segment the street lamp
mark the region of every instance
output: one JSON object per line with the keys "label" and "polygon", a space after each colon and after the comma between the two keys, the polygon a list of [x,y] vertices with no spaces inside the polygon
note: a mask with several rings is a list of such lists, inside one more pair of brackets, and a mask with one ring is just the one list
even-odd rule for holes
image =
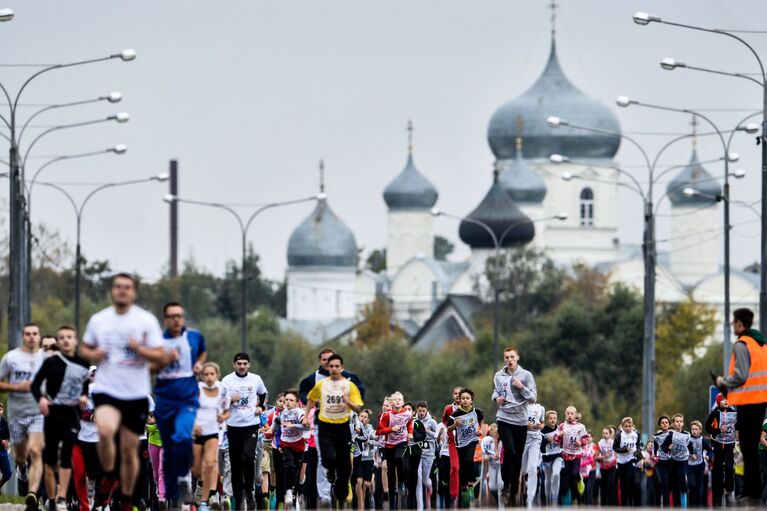
{"label": "street lamp", "polygon": [[[0,90],[7,100],[8,108],[7,115],[0,115],[0,119],[9,129],[9,194],[9,223],[10,237],[9,258],[10,262],[9,277],[8,322],[8,345],[10,350],[17,346],[23,324],[29,320],[30,312],[29,290],[30,270],[28,263],[28,249],[26,224],[26,199],[24,191],[23,163],[20,158],[20,147],[17,135],[17,112],[20,100],[28,85],[38,77],[51,71],[116,59],[130,61],[136,58],[136,52],[131,49],[101,57],[45,66],[28,76],[13,96],[1,81]],[[1,9],[0,14],[0,21],[7,21],[13,18],[13,12],[9,9]]]}
{"label": "street lamp", "polygon": [[8,8],[3,8],[1,9],[0,10],[0,22],[6,22],[11,21],[14,17],[14,13],[12,9]]}
{"label": "street lamp", "polygon": [[760,258],[760,285],[759,308],[759,329],[767,332],[767,75],[762,61],[757,51],[745,40],[734,33],[719,29],[708,28],[665,20],[656,16],[652,16],[645,12],[636,12],[633,17],[636,24],[644,25],[655,22],[686,29],[726,36],[737,41],[746,47],[755,58],[760,68],[761,81],[742,74],[720,72],[703,68],[696,68],[698,70],[734,76],[748,79],[758,84],[762,89],[762,109],[761,158],[762,162],[761,169],[762,174],[761,193],[761,235]]}
{"label": "street lamp", "polygon": [[105,183],[91,190],[79,204],[75,200],[70,193],[60,186],[54,183],[44,182],[39,182],[38,184],[55,189],[64,194],[74,209],[76,220],[76,243],[75,266],[75,309],[74,313],[75,319],[75,329],[80,333],[81,285],[81,265],[82,261],[81,252],[81,228],[83,212],[85,207],[93,196],[104,190],[119,187],[156,181],[157,182],[166,182],[170,177],[168,173],[163,172],[147,178],[116,182]]}
{"label": "street lamp", "polygon": [[650,104],[628,98],[624,96],[619,96],[616,101],[619,106],[626,107],[633,105],[660,110],[678,113],[690,114],[707,122],[717,134],[722,145],[724,165],[724,181],[723,190],[724,212],[724,296],[723,359],[724,375],[728,372],[732,349],[731,331],[728,325],[730,313],[730,205],[729,162],[738,160],[739,156],[735,153],[730,153],[730,147],[734,134],[739,131],[752,132],[753,127],[741,125],[752,117],[759,114],[751,114],[737,124],[735,128],[730,133],[729,139],[725,142],[723,133],[711,119],[700,112],[684,108],[679,108]]}
{"label": "street lamp", "polygon": [[491,227],[486,223],[477,219],[468,216],[464,217],[447,213],[434,206],[431,210],[431,214],[435,217],[443,216],[458,221],[465,221],[481,227],[489,234],[495,248],[494,265],[496,273],[495,282],[493,286],[494,296],[493,329],[494,359],[498,359],[499,355],[499,298],[501,289],[498,284],[500,272],[500,251],[503,245],[504,240],[513,228],[529,223],[534,223],[552,220],[558,220],[563,221],[568,218],[568,212],[560,212],[548,217],[533,220],[527,219],[515,221],[510,223],[498,237]]}
{"label": "street lamp", "polygon": [[241,352],[247,352],[247,284],[245,264],[246,266],[247,232],[251,224],[256,217],[265,210],[317,200],[321,200],[325,198],[324,191],[318,194],[310,197],[266,204],[254,211],[249,217],[245,218],[231,207],[222,203],[201,201],[182,198],[172,194],[168,194],[164,196],[163,200],[168,203],[182,203],[216,208],[225,210],[234,216],[238,223],[241,233],[241,301],[240,306],[241,338]]}

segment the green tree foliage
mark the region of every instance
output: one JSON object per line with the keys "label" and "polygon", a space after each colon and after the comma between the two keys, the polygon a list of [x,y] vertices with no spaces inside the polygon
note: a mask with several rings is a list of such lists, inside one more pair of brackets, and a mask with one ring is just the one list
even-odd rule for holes
{"label": "green tree foliage", "polygon": [[447,239],[439,235],[435,235],[433,245],[434,259],[441,261],[445,261],[450,254],[454,252],[454,244]]}
{"label": "green tree foliage", "polygon": [[382,249],[376,249],[371,252],[368,256],[365,263],[365,268],[375,273],[379,273],[387,268],[386,263],[386,248]]}

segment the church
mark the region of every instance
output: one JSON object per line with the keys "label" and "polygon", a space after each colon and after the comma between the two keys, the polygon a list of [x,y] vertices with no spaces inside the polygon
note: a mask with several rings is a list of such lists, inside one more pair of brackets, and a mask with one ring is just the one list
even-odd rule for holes
{"label": "church", "polygon": [[[377,298],[388,302],[395,323],[417,347],[430,348],[458,338],[476,338],[472,315],[480,307],[488,285],[485,276],[486,260],[503,248],[530,245],[542,249],[564,269],[581,262],[610,274],[610,279],[643,291],[644,268],[641,246],[620,243],[618,236],[618,188],[623,185],[615,158],[622,138],[606,133],[596,133],[564,126],[553,128],[546,121],[552,115],[612,133],[621,133],[620,122],[608,106],[584,94],[568,79],[559,61],[553,29],[550,52],[540,77],[520,96],[501,105],[490,117],[486,138],[496,161],[494,170],[487,173],[488,191],[473,210],[456,220],[460,240],[471,248],[471,256],[462,262],[436,259],[434,252],[434,218],[440,214],[438,189],[418,170],[412,147],[412,125],[408,126],[410,137],[404,167],[381,192],[388,220],[385,270],[378,273],[360,268],[354,232],[332,211],[329,198],[319,200],[313,212],[291,233],[287,250],[287,317],[281,320],[282,330],[293,331],[315,344],[339,338],[353,340],[354,326],[361,320],[360,312]],[[713,197],[721,194],[721,185],[698,160],[694,139],[688,165],[674,171],[674,178],[660,194],[671,203],[671,239],[657,255],[656,302],[671,303],[690,299],[713,306],[719,314],[718,339],[727,323],[724,314],[724,276],[720,262],[722,248],[719,204]],[[758,309],[759,277],[755,272],[731,271],[731,306]],[[683,192],[688,187],[704,194],[690,197]],[[552,162],[551,155],[565,155],[563,162]]]}

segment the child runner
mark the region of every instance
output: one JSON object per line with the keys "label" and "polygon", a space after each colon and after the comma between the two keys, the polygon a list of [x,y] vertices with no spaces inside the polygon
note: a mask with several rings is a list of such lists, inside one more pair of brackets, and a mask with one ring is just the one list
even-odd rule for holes
{"label": "child runner", "polygon": [[450,492],[450,476],[451,470],[450,447],[448,438],[452,435],[452,432],[448,433],[446,424],[441,423],[438,425],[437,438],[437,446],[439,450],[438,469],[438,475],[439,479],[438,486],[438,508],[443,509],[450,507],[452,499]]}
{"label": "child runner", "polygon": [[495,501],[496,505],[499,501],[499,489],[502,489],[503,485],[500,472],[501,467],[500,458],[500,450],[499,439],[497,429],[497,424],[491,424],[487,435],[482,439],[481,444],[484,459],[486,464],[485,477],[489,491]]}
{"label": "child runner", "polygon": [[459,462],[459,476],[461,491],[461,507],[469,507],[474,497],[473,492],[473,485],[476,480],[476,472],[473,458],[479,435],[479,428],[484,418],[483,411],[473,406],[474,392],[468,388],[463,388],[460,392],[460,405],[452,414],[448,424],[448,432],[455,431],[455,439]]}
{"label": "child runner", "polygon": [[670,459],[668,463],[669,471],[669,486],[673,496],[674,506],[679,507],[686,507],[686,496],[687,488],[686,481],[687,463],[692,447],[690,444],[690,432],[683,431],[684,421],[684,416],[678,413],[672,416],[672,428],[661,447],[662,451],[669,453]]}
{"label": "child runner", "polygon": [[596,476],[595,445],[593,441],[593,437],[591,431],[587,429],[588,443],[583,447],[580,466],[580,476],[584,484],[582,497],[585,505],[590,506],[594,504],[594,489]]}
{"label": "child runner", "polygon": [[412,433],[408,435],[408,439],[406,453],[403,461],[407,492],[407,509],[412,509],[416,508],[416,494],[418,486],[418,473],[422,452],[422,443],[426,436],[424,424],[418,420],[412,403],[405,403],[404,408],[409,411],[413,418],[412,425],[413,423]]}
{"label": "child runner", "polygon": [[561,447],[553,440],[557,430],[558,415],[556,411],[551,410],[545,413],[546,423],[542,431],[542,452],[543,468],[545,479],[545,498],[547,503],[551,506],[557,505],[560,489],[560,479],[563,463]]}
{"label": "child runner", "polygon": [[670,452],[664,451],[661,447],[666,440],[670,433],[670,418],[666,415],[661,415],[658,420],[659,429],[653,437],[654,451],[658,459],[655,468],[655,476],[657,480],[660,497],[660,504],[664,507],[670,507],[669,495],[670,495],[669,473],[670,467]]}
{"label": "child runner", "polygon": [[527,434],[521,465],[527,476],[527,506],[532,507],[537,490],[538,472],[538,468],[541,462],[541,451],[542,435],[541,431],[544,426],[545,414],[545,409],[541,404],[537,403],[527,404],[527,413],[528,417]]}
{"label": "child runner", "polygon": [[712,435],[713,449],[713,467],[711,471],[712,477],[713,504],[716,508],[722,504],[722,497],[726,491],[728,497],[733,497],[734,485],[734,457],[733,452],[736,439],[736,433],[737,412],[732,408],[728,406],[727,398],[721,393],[716,396],[716,406],[711,412],[705,424],[706,431]]}
{"label": "child runner", "polygon": [[633,506],[640,506],[639,475],[636,462],[642,459],[642,444],[638,433],[634,427],[632,417],[624,417],[621,422],[621,430],[617,432],[613,444],[613,449],[616,454],[622,507]]}
{"label": "child runner", "polygon": [[219,502],[216,496],[218,469],[219,430],[222,424],[229,418],[231,412],[231,402],[224,386],[219,380],[220,376],[220,368],[216,363],[207,362],[202,365],[202,380],[199,384],[199,406],[194,428],[193,463],[193,473],[202,483],[201,501],[198,506],[198,511],[206,511],[209,506],[214,509],[219,509]]}
{"label": "child runner", "polygon": [[702,430],[702,423],[696,420],[691,422],[691,440],[690,438],[691,452],[687,467],[687,481],[689,492],[688,507],[703,507],[706,503],[706,499],[707,479],[705,470],[706,464],[705,454],[711,452],[711,447],[708,441],[701,436]]}
{"label": "child runner", "polygon": [[427,401],[420,401],[416,402],[417,419],[424,427],[425,438],[421,443],[421,458],[418,470],[416,497],[416,507],[419,511],[425,508],[430,508],[432,491],[431,473],[436,454],[436,438],[439,425],[435,419],[429,414]]}
{"label": "child runner", "polygon": [[412,414],[405,408],[403,395],[399,392],[395,392],[390,397],[392,408],[382,416],[375,434],[386,437],[384,450],[387,467],[387,473],[390,510],[398,509],[398,499],[400,507],[404,508],[406,491],[405,487],[404,458],[407,446],[408,435],[412,435],[413,419]]}
{"label": "child runner", "polygon": [[157,499],[165,504],[166,497],[164,475],[162,459],[162,442],[159,430],[155,418],[154,413],[149,413],[147,419],[146,434],[147,432],[148,451],[150,459],[150,463],[152,470],[152,474],[157,490]]}
{"label": "child runner", "polygon": [[294,390],[287,390],[284,394],[284,409],[274,418],[272,426],[272,433],[277,427],[281,428],[280,447],[284,471],[283,480],[285,489],[284,498],[284,503],[289,506],[294,504],[299,472],[303,462],[303,454],[305,450],[304,428],[303,424],[304,410],[298,406],[298,392]]}
{"label": "child runner", "polygon": [[617,458],[613,449],[614,438],[614,434],[609,426],[603,429],[602,436],[598,443],[598,452],[595,457],[599,464],[601,478],[600,481],[600,506],[617,506],[617,489],[616,485],[617,479]]}
{"label": "child runner", "polygon": [[579,422],[579,415],[576,408],[571,405],[565,409],[565,421],[559,425],[554,437],[555,442],[562,446],[562,454],[564,461],[564,466],[563,470],[565,482],[560,488],[560,495],[564,495],[569,488],[572,500],[582,504],[582,499],[578,489],[578,484],[580,480],[580,464],[584,446],[590,442],[585,426]]}
{"label": "child runner", "polygon": [[361,511],[367,508],[371,508],[366,498],[366,494],[372,496],[373,490],[372,484],[374,469],[374,459],[373,450],[376,443],[375,436],[375,431],[373,427],[370,423],[371,410],[365,409],[359,413],[354,429],[354,435],[353,439],[355,447],[354,452],[352,481],[355,487],[357,502],[357,508]]}
{"label": "child runner", "polygon": [[[459,494],[460,487],[459,480],[459,469],[458,456],[455,444],[455,437],[451,432],[447,437],[450,459],[449,482],[449,491],[451,500],[456,500]],[[455,386],[452,391],[452,396],[453,402],[444,407],[442,418],[442,422],[446,427],[450,418],[459,405],[459,397],[462,386]]]}

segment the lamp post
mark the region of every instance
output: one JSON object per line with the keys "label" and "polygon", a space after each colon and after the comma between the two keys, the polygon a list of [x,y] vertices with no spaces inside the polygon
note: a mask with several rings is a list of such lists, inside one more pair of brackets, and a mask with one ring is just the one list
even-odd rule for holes
{"label": "lamp post", "polygon": [[679,67],[686,67],[691,69],[744,78],[757,83],[762,89],[762,100],[761,167],[762,180],[761,187],[761,219],[760,272],[759,321],[759,327],[761,331],[767,331],[767,75],[762,61],[758,53],[747,41],[735,34],[724,30],[708,28],[671,21],[643,12],[636,12],[633,16],[633,21],[639,25],[647,25],[651,23],[659,23],[675,27],[698,31],[725,36],[737,41],[746,47],[755,58],[760,68],[761,81],[748,76],[737,73],[728,73],[689,66],[683,63],[678,63],[672,59],[668,59],[664,68],[670,70]]}
{"label": "lamp post", "polygon": [[12,9],[8,8],[1,8],[0,11],[0,22],[6,22],[11,21],[14,17],[14,13]]}
{"label": "lamp post", "polygon": [[447,213],[435,207],[431,209],[431,214],[436,217],[442,216],[459,221],[465,221],[481,227],[489,234],[495,248],[494,265],[496,273],[495,283],[493,286],[494,295],[493,310],[493,347],[494,361],[500,356],[499,349],[499,297],[501,289],[498,283],[500,272],[500,251],[507,235],[517,226],[529,223],[535,223],[554,219],[563,221],[568,218],[568,212],[561,212],[551,216],[534,220],[527,219],[511,222],[498,237],[493,230],[487,223],[471,217],[463,217]]}
{"label": "lamp post", "polygon": [[39,185],[46,186],[55,189],[64,195],[72,206],[75,213],[76,221],[76,243],[75,266],[75,306],[74,317],[75,327],[78,333],[80,332],[81,286],[81,265],[82,261],[81,252],[81,228],[84,209],[92,197],[98,193],[107,189],[144,183],[155,181],[160,182],[168,181],[169,177],[168,173],[161,173],[154,176],[142,179],[106,183],[96,187],[89,192],[79,204],[75,200],[69,192],[59,185],[47,182],[38,182]]}
{"label": "lamp post", "polygon": [[722,200],[724,204],[724,270],[723,353],[723,374],[727,374],[732,351],[731,338],[731,331],[728,325],[730,314],[730,229],[730,203],[729,162],[735,160],[729,151],[733,136],[737,131],[744,131],[750,133],[754,133],[759,129],[752,126],[741,126],[743,122],[758,114],[751,114],[737,124],[731,132],[728,140],[726,142],[722,132],[710,118],[700,112],[689,109],[664,106],[646,103],[623,96],[619,96],[616,101],[619,106],[624,107],[635,105],[660,110],[692,115],[705,121],[714,129],[722,145],[724,165],[724,179]]}
{"label": "lamp post", "polygon": [[[8,349],[17,347],[22,325],[29,320],[29,272],[27,252],[28,248],[26,225],[26,199],[24,191],[23,163],[20,158],[20,148],[18,134],[17,112],[20,100],[27,86],[38,77],[51,71],[116,59],[126,62],[136,59],[136,52],[130,48],[119,52],[102,57],[46,66],[30,75],[22,84],[13,97],[1,81],[0,90],[7,100],[8,108],[7,115],[0,115],[0,120],[9,128],[9,168],[10,192],[9,196],[10,224],[10,242],[9,257],[10,261],[9,280],[8,318]],[[7,21],[13,18],[13,11],[0,9],[0,21]]]}
{"label": "lamp post", "polygon": [[216,208],[224,210],[234,216],[238,223],[241,235],[241,296],[240,306],[241,338],[241,352],[247,352],[247,282],[245,266],[246,264],[247,236],[247,232],[254,219],[261,213],[269,209],[323,199],[325,195],[322,192],[317,195],[298,199],[266,204],[260,207],[252,213],[249,217],[245,218],[230,206],[222,203],[201,201],[182,198],[171,194],[164,195],[164,200],[168,203],[182,203]]}

